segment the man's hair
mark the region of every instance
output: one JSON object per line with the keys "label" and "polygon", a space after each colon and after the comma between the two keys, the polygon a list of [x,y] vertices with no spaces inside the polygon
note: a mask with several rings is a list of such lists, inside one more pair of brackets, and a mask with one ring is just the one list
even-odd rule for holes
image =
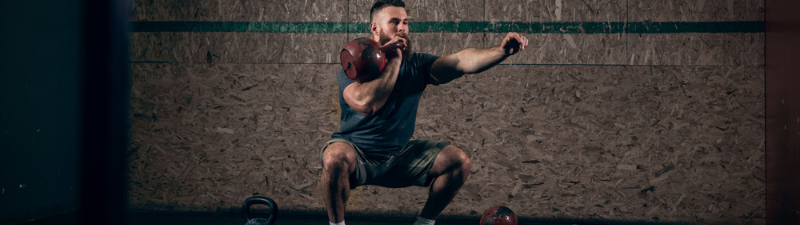
{"label": "man's hair", "polygon": [[379,11],[384,8],[391,6],[400,7],[404,8],[405,7],[405,3],[401,0],[377,0],[373,5],[370,11],[370,21],[374,20],[373,19],[373,14],[378,11]]}

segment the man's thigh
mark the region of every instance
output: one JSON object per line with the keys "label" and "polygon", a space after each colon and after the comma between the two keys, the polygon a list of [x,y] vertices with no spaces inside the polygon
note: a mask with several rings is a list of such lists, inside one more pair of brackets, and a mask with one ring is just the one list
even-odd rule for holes
{"label": "man's thigh", "polygon": [[366,184],[395,188],[412,186],[421,186],[426,187],[430,185],[427,178],[430,170],[442,149],[450,143],[444,142],[440,142],[428,140],[411,140],[402,151],[377,165],[369,164],[365,165],[367,176]]}

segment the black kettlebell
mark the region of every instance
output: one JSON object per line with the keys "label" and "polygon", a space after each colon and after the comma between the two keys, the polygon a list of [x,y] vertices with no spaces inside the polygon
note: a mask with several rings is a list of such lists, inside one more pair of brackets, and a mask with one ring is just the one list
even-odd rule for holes
{"label": "black kettlebell", "polygon": [[[264,197],[259,196],[255,196],[249,198],[245,200],[242,207],[245,218],[248,222],[244,225],[272,225],[275,221],[277,217],[278,213],[278,208],[276,203],[271,199]],[[268,218],[264,219],[264,218],[251,218],[250,213],[250,207],[254,204],[263,204],[269,206],[270,210],[270,214]]]}

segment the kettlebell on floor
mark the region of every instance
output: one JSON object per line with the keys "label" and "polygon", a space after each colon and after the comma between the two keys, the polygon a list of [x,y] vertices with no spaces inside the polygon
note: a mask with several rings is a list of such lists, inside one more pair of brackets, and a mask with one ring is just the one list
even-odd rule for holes
{"label": "kettlebell on floor", "polygon": [[[247,198],[244,202],[242,207],[244,216],[247,221],[245,225],[272,225],[276,221],[278,213],[278,208],[276,203],[272,199],[264,197],[258,196]],[[266,205],[270,208],[270,213],[269,217],[265,218],[251,218],[250,211],[250,207],[255,204],[261,204]]]}

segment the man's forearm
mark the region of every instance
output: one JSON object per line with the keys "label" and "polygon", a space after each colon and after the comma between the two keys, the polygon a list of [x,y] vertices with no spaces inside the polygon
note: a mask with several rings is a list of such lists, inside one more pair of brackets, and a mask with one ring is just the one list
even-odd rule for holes
{"label": "man's forearm", "polygon": [[353,83],[358,85],[356,95],[357,100],[366,107],[372,109],[369,111],[374,111],[380,108],[386,101],[393,90],[396,82],[399,69],[400,60],[391,60],[386,66],[376,79],[362,83]]}
{"label": "man's forearm", "polygon": [[470,74],[479,73],[485,71],[501,62],[508,57],[499,46],[483,49],[468,48],[453,54],[444,56],[435,61],[431,69],[431,74],[436,83],[441,84],[449,82],[466,74]]}
{"label": "man's forearm", "polygon": [[489,69],[498,64],[510,56],[515,54],[524,49],[528,45],[528,40],[524,37],[511,31],[503,40],[499,46],[482,49],[468,48],[453,54],[446,55],[436,60],[431,67],[431,75],[435,82],[441,84],[449,82],[466,74],[470,74],[479,73]]}
{"label": "man's forearm", "polygon": [[463,72],[465,74],[469,74],[480,73],[500,63],[508,57],[500,46],[490,47],[492,48],[478,49],[471,48],[463,50],[457,53],[459,60],[458,64],[456,66],[456,70]]}

